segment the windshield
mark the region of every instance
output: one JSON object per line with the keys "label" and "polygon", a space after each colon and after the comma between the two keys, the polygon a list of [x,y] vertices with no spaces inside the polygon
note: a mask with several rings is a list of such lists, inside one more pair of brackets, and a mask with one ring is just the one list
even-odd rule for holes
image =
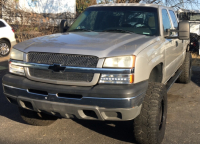
{"label": "windshield", "polygon": [[90,7],[80,15],[67,32],[82,32],[86,31],[91,32],[91,31],[100,32],[106,32],[127,33],[135,33],[145,35],[159,35],[158,13],[156,8],[138,7]]}
{"label": "windshield", "polygon": [[180,13],[179,15],[179,19],[182,20],[196,21],[200,21],[200,13]]}

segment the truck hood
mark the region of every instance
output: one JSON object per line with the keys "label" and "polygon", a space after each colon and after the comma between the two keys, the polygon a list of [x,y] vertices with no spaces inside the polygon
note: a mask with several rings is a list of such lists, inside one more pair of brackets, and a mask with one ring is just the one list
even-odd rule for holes
{"label": "truck hood", "polygon": [[72,32],[74,33],[55,34],[36,38],[25,41],[14,46],[14,48],[24,52],[26,53],[31,52],[39,52],[60,53],[75,54],[88,55],[92,55],[96,56],[100,58],[107,57],[123,55],[128,55],[135,54],[135,55],[141,51],[143,49],[159,40],[159,37],[153,36],[148,36],[136,34],[122,33],[97,32]]}

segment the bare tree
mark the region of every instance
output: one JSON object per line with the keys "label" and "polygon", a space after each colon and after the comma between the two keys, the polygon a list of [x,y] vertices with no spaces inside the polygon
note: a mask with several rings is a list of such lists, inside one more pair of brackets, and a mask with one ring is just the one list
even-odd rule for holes
{"label": "bare tree", "polygon": [[116,0],[116,3],[138,3],[142,0]]}
{"label": "bare tree", "polygon": [[2,18],[2,0],[0,0],[0,18]]}
{"label": "bare tree", "polygon": [[78,14],[82,13],[88,6],[97,4],[96,1],[97,0],[76,0],[76,9]]}
{"label": "bare tree", "polygon": [[103,4],[104,2],[106,4],[111,2],[118,3],[138,3],[142,0],[102,0],[99,2]]}
{"label": "bare tree", "polygon": [[2,0],[3,9],[2,12],[3,19],[7,21],[15,30],[15,32],[17,39],[18,42],[21,42],[28,39],[36,37],[50,34],[58,32],[58,27],[59,21],[56,21],[58,20],[51,17],[48,17],[48,15],[40,14],[34,12],[33,10],[22,7],[17,3],[20,1],[16,0]]}
{"label": "bare tree", "polygon": [[181,9],[179,8],[188,9],[199,9],[200,5],[200,3],[196,0],[164,0],[166,1],[160,0],[142,0],[147,3],[152,3],[159,4],[159,3],[164,5],[167,6],[172,7],[176,9]]}

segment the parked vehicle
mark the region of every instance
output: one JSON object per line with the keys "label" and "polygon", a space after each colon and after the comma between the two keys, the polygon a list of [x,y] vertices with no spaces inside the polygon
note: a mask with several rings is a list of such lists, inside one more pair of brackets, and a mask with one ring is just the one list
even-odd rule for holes
{"label": "parked vehicle", "polygon": [[199,55],[200,54],[199,51],[200,53],[199,44],[199,40],[198,35],[194,33],[190,33],[190,50],[191,52],[196,53]]}
{"label": "parked vehicle", "polygon": [[190,38],[191,44],[190,42],[191,47],[190,45],[190,51],[200,54],[199,42],[200,38],[200,11],[196,10],[197,11],[191,10],[186,10],[180,9],[178,12],[179,19],[182,20],[188,20],[190,24],[190,33],[191,33]]}
{"label": "parked vehicle", "polygon": [[[149,144],[158,144],[162,142],[165,132],[167,113],[167,92],[176,80],[182,83],[189,83],[191,78],[191,55],[189,51],[189,23],[185,21],[179,22],[173,10],[174,9],[158,5],[148,4],[110,4],[108,5],[97,5],[89,7],[80,15],[67,32],[32,39],[15,45],[11,52],[11,58],[9,62],[9,73],[4,76],[2,81],[3,85],[4,93],[8,101],[19,106],[19,111],[24,121],[29,124],[41,126],[51,124],[58,118],[74,118],[91,120],[114,121],[132,121],[133,135],[136,139],[138,143]],[[66,25],[62,21],[62,27],[65,32]]]}
{"label": "parked vehicle", "polygon": [[14,31],[11,26],[4,21],[5,20],[0,19],[0,56],[7,56],[10,52],[11,47],[15,45],[16,43],[16,41]]}

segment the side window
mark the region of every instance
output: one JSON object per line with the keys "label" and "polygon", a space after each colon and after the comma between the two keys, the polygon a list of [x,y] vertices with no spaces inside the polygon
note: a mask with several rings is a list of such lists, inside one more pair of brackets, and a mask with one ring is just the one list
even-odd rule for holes
{"label": "side window", "polygon": [[162,16],[164,31],[166,31],[167,29],[171,29],[171,25],[168,13],[166,9],[163,9],[162,12]]}
{"label": "side window", "polygon": [[170,10],[169,12],[172,19],[173,24],[175,29],[179,28],[178,27],[178,23],[174,12]]}
{"label": "side window", "polygon": [[0,28],[5,27],[6,26],[1,20],[0,23]]}

